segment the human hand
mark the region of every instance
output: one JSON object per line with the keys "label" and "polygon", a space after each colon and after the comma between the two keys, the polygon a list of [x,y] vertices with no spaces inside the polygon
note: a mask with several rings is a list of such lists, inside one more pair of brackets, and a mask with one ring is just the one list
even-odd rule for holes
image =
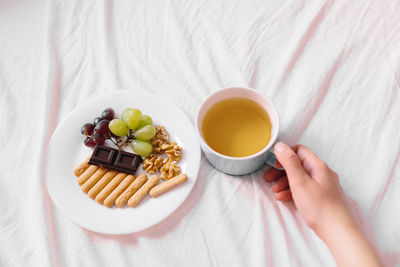
{"label": "human hand", "polygon": [[346,198],[338,180],[338,175],[332,170],[309,149],[301,145],[297,145],[291,148],[284,143],[278,142],[273,149],[280,164],[284,167],[285,171],[281,171],[271,168],[264,175],[264,179],[269,182],[276,181],[275,185],[272,188],[276,199],[282,201],[289,201],[293,200],[300,214],[311,229],[326,243],[332,254],[338,266],[382,266],[378,256],[358,227],[355,222],[346,203]]}
{"label": "human hand", "polygon": [[331,224],[324,222],[329,222],[340,215],[344,219],[352,219],[350,212],[346,204],[345,197],[342,189],[339,184],[338,175],[332,170],[309,149],[302,145],[297,145],[291,148],[282,142],[275,144],[274,151],[279,162],[285,169],[285,171],[281,171],[271,168],[264,175],[264,179],[269,182],[276,181],[271,190],[275,193],[275,199],[282,201],[289,201],[293,200],[299,212],[309,227],[318,233]]}

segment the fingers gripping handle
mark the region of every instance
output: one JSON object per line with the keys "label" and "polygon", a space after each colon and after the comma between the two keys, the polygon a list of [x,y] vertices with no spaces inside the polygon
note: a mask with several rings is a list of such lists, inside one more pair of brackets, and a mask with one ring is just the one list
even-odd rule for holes
{"label": "fingers gripping handle", "polygon": [[265,157],[266,162],[269,166],[279,170],[284,170],[284,168],[282,167],[278,167],[276,166],[277,160],[277,159],[274,153],[273,152],[273,148],[272,148],[268,150]]}

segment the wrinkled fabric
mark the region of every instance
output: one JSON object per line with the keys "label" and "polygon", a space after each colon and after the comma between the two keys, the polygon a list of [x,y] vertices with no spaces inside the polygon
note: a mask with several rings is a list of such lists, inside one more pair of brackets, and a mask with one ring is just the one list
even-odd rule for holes
{"label": "wrinkled fabric", "polygon": [[159,224],[142,232],[119,236],[104,235],[85,230],[67,219],[49,198],[45,184],[46,152],[51,134],[68,113],[91,97],[116,90],[127,89],[145,90],[171,99],[194,121],[196,110],[207,96],[223,87],[239,85],[255,88],[276,105],[281,121],[280,139],[291,144],[301,143],[310,147],[340,176],[340,181],[346,194],[354,200],[351,205],[361,226],[378,248],[386,266],[400,266],[400,14],[399,0],[289,1],[236,0],[210,1],[46,1],[1,0],[0,5],[0,147],[0,266],[336,266],[326,245],[302,222],[293,204],[284,204],[274,201],[270,185],[261,179],[266,167],[252,174],[241,177],[228,176],[216,170],[202,157],[198,181],[189,197],[175,213]]}

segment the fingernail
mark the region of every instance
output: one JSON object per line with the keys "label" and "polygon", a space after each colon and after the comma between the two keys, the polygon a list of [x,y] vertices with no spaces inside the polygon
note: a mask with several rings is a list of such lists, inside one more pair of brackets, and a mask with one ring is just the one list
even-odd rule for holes
{"label": "fingernail", "polygon": [[279,142],[277,143],[276,143],[274,147],[276,152],[282,152],[285,148],[286,150],[287,145],[283,144],[285,143]]}

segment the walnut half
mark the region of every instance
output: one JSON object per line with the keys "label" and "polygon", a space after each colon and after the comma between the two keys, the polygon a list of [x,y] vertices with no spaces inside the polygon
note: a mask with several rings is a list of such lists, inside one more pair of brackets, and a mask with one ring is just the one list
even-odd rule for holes
{"label": "walnut half", "polygon": [[168,180],[180,174],[181,170],[179,166],[174,163],[177,163],[171,160],[173,159],[169,158],[166,158],[163,163],[163,165],[160,170],[160,178],[164,180]]}
{"label": "walnut half", "polygon": [[160,170],[161,167],[163,163],[163,159],[155,155],[152,155],[144,160],[143,163],[143,168],[147,173],[152,174]]}
{"label": "walnut half", "polygon": [[161,146],[161,148],[168,156],[173,161],[179,162],[181,159],[183,155],[182,148],[178,146],[176,142],[172,142],[169,144],[165,144]]}
{"label": "walnut half", "polygon": [[162,151],[161,146],[165,144],[169,144],[169,136],[164,126],[155,126],[156,130],[156,134],[154,138],[152,139],[151,143],[153,147],[153,153],[160,154],[161,154],[165,151]]}
{"label": "walnut half", "polygon": [[[156,134],[151,143],[153,147],[153,153],[149,158],[144,159],[143,164],[143,168],[147,173],[152,174],[158,171],[160,172],[160,178],[164,180],[170,179],[181,173],[181,168],[176,164],[181,160],[183,156],[183,149],[175,142],[169,142],[169,136],[164,126],[156,126]],[[168,158],[164,159],[158,156],[158,155],[166,154]]]}

